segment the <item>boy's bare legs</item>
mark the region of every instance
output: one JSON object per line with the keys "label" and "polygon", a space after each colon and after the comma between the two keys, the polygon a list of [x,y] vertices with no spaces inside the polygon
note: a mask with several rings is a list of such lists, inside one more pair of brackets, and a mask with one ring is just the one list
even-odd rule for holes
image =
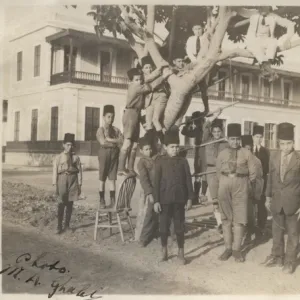
{"label": "boy's bare legs", "polygon": [[106,207],[105,196],[105,181],[103,181],[99,180],[99,188],[100,204],[100,208],[104,208]]}
{"label": "boy's bare legs", "polygon": [[136,177],[137,173],[134,170],[135,159],[136,157],[138,143],[136,142],[135,141],[132,145],[132,146],[129,157],[128,164],[128,168],[130,175],[135,175]]}
{"label": "boy's bare legs", "polygon": [[118,174],[119,175],[127,176],[128,175],[128,171],[126,169],[126,162],[127,158],[130,153],[128,152],[131,152],[130,149],[132,147],[132,143],[130,139],[125,139],[123,143],[122,147],[120,151],[119,161]]}
{"label": "boy's bare legs", "polygon": [[167,98],[164,94],[158,98],[154,103],[153,124],[157,132],[161,143],[163,144],[163,135],[165,134],[166,130],[163,126],[161,121],[162,121],[164,113],[167,103],[168,99]]}

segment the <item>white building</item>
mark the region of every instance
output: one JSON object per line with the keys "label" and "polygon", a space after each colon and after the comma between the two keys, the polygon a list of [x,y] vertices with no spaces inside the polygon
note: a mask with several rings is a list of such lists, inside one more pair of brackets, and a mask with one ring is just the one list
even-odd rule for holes
{"label": "white building", "polygon": [[[26,165],[47,165],[51,163],[53,155],[61,150],[61,141],[66,132],[76,133],[77,151],[87,167],[97,167],[97,143],[94,136],[102,120],[103,105],[112,104],[116,107],[115,125],[122,129],[121,118],[125,105],[127,81],[126,72],[132,66],[135,55],[124,40],[106,36],[99,38],[94,33],[93,20],[79,9],[75,10],[70,8],[48,6],[15,9],[6,13],[7,19],[6,35],[4,46],[4,100],[8,100],[8,108],[5,138],[7,142],[5,162],[9,164]],[[233,101],[240,100],[239,104],[224,111],[222,117],[227,122],[240,122],[245,134],[250,133],[254,122],[265,126],[265,145],[272,149],[276,147],[276,124],[287,121],[296,125],[296,148],[300,150],[300,67],[298,73],[282,69],[278,71],[281,79],[275,83],[270,85],[260,78],[258,68],[246,62],[234,60],[230,66],[226,64],[220,73],[220,77],[226,76],[233,67],[239,72],[231,79],[210,88],[210,106],[212,111]],[[203,110],[201,99],[196,95],[187,113],[189,116],[194,110]],[[182,144],[190,142],[181,136]]]}

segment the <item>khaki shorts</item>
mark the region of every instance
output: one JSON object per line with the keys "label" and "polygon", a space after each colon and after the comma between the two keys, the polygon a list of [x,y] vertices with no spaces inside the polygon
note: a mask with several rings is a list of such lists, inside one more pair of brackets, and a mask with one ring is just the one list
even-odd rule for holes
{"label": "khaki shorts", "polygon": [[124,139],[129,139],[133,142],[138,142],[140,133],[140,111],[136,109],[126,109],[124,110],[123,119],[123,131]]}

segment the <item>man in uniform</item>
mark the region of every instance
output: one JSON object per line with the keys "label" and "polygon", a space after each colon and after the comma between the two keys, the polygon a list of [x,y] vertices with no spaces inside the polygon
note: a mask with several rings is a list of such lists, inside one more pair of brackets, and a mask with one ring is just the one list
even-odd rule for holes
{"label": "man in uniform", "polygon": [[260,201],[258,201],[257,206],[258,212],[257,219],[257,223],[259,230],[260,228],[261,233],[263,233],[267,219],[267,211],[265,205],[266,197],[265,199],[265,194],[267,182],[267,175],[269,171],[269,158],[270,154],[268,149],[262,146],[262,144],[264,133],[264,128],[263,126],[255,125],[253,129],[253,152],[256,157],[260,160],[262,165],[263,175],[264,184],[262,194]]}
{"label": "man in uniform", "polygon": [[225,252],[218,258],[223,261],[227,260],[232,256],[234,257],[236,262],[244,262],[244,258],[241,252],[241,246],[245,231],[245,226],[248,221],[248,194],[249,180],[250,180],[253,191],[255,187],[256,169],[252,154],[247,150],[240,147],[241,137],[241,125],[236,123],[231,124],[228,124],[227,131],[229,147],[224,149],[219,155],[216,163],[217,175],[218,197],[222,222]]}
{"label": "man in uniform", "polygon": [[[269,174],[266,191],[266,208],[271,211],[273,218],[272,226],[273,244],[271,255],[267,257],[265,263],[267,267],[278,266],[283,266],[283,273],[292,274],[296,267],[297,251],[299,242],[298,223],[300,208],[300,155],[294,149],[294,125],[287,123],[282,123],[278,125],[278,137],[280,150],[270,157]],[[288,237],[287,241],[286,250],[285,249],[284,234],[286,229]]]}

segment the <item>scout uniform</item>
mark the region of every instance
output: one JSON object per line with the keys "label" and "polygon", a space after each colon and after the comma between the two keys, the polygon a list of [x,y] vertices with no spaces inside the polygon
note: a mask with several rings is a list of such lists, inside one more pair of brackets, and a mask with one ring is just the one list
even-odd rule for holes
{"label": "scout uniform", "polygon": [[[239,147],[237,148],[231,148],[229,142],[229,147],[223,150],[219,155],[216,162],[216,166],[218,183],[218,197],[221,215],[224,240],[226,251],[218,258],[221,260],[227,260],[232,254],[237,262],[243,262],[244,260],[241,253],[241,245],[244,234],[244,227],[248,220],[248,181],[254,182],[256,177],[256,170],[253,155],[247,150]],[[241,138],[241,125],[233,123],[228,125],[227,130],[229,139],[231,137]]]}
{"label": "scout uniform", "polygon": [[[123,138],[121,131],[117,127],[110,125],[105,124],[97,130],[96,136],[99,143],[98,159],[99,163],[99,181],[105,182],[107,178],[111,181],[115,181],[117,179],[117,175],[119,152],[119,148]],[[115,114],[114,105],[104,105],[103,116],[109,113]],[[99,191],[100,199],[100,207],[105,209],[104,191]],[[111,205],[112,207],[115,202],[115,191],[110,191]],[[115,139],[119,140],[119,143],[114,143],[107,141],[107,138]]]}
{"label": "scout uniform", "polygon": [[[77,200],[80,193],[82,182],[82,170],[79,156],[75,155],[71,153],[62,152],[61,154],[57,155],[53,163],[53,176],[52,181],[53,185],[56,185],[56,191],[58,198],[58,225],[57,229],[59,234],[62,233],[62,225],[64,214],[65,207],[66,209],[65,229],[69,228],[70,221],[72,213],[73,206],[73,202]],[[64,143],[75,143],[75,134],[66,133],[64,137]]]}
{"label": "scout uniform", "polygon": [[[202,139],[202,126],[203,120],[205,115],[200,112],[201,111],[197,111],[192,114],[191,118],[196,120],[191,123],[189,123],[184,126],[181,132],[181,134],[194,139],[195,146],[201,145]],[[194,173],[200,173],[205,171],[205,151],[204,147],[196,147],[194,150]],[[201,177],[197,176],[199,177],[195,177],[194,186],[195,197],[194,198],[195,204],[199,203],[199,194],[201,187]],[[203,184],[202,189],[202,195],[206,195],[207,186],[207,182],[202,179]]]}
{"label": "scout uniform", "polygon": [[[263,170],[261,162],[255,155],[253,159],[256,169],[255,188],[254,192],[251,187],[251,183],[249,180],[249,187],[248,192],[249,190],[248,199],[248,232],[247,234],[249,238],[251,238],[251,234],[255,232],[255,219],[254,206],[257,201],[260,202],[262,197],[263,189],[264,185]],[[253,148],[253,139],[251,135],[244,135],[241,137],[242,147],[245,148],[246,146],[250,146],[252,150]]]}
{"label": "scout uniform", "polygon": [[[178,257],[185,264],[184,253],[184,233],[185,211],[185,206],[188,199],[192,200],[194,195],[190,170],[188,162],[186,159],[178,156],[172,157],[165,155],[158,158],[155,164],[154,193],[154,201],[160,203],[161,207],[160,220],[160,231],[163,256],[163,260],[167,260],[168,256],[167,251],[167,242],[171,220],[173,220],[176,234],[178,247],[179,248]],[[175,130],[166,132],[164,141],[165,145],[174,144],[179,144],[179,133]]]}
{"label": "scout uniform", "polygon": [[[162,81],[155,91],[145,96],[146,121],[146,130],[152,129],[154,124],[156,131],[160,133],[161,138],[163,127],[161,123],[162,119],[168,99],[167,94],[166,83]],[[161,78],[159,78],[160,74],[160,70],[156,69],[152,73],[148,75],[144,75],[145,83],[149,83],[157,81],[161,82]],[[147,64],[153,65],[153,60],[148,56],[142,57],[142,68]]]}
{"label": "scout uniform", "polygon": [[[298,223],[298,211],[300,207],[300,156],[293,148],[291,153],[287,153],[280,151],[272,154],[270,158],[269,173],[266,191],[267,200],[271,201],[270,209],[273,217],[272,228],[273,242],[272,253],[266,260],[267,266],[282,265],[284,260],[284,267],[283,271],[286,273],[293,273],[295,269],[295,265],[297,257],[299,240]],[[278,125],[278,139],[285,141],[294,141],[294,125],[287,123],[282,123]],[[284,233],[286,228],[288,238],[285,252]]]}
{"label": "scout uniform", "polygon": [[[267,177],[269,170],[269,160],[270,154],[268,149],[262,146],[259,146],[255,145],[253,149],[253,152],[256,157],[261,161],[263,173],[263,177],[264,183],[262,195],[260,201],[258,201],[257,206],[258,212],[257,218],[258,226],[261,230],[265,230],[264,229],[267,219],[268,214],[265,205],[266,199],[265,194],[267,183]],[[253,136],[257,134],[264,135],[264,127],[262,126],[256,125],[253,129]]]}
{"label": "scout uniform", "polygon": [[[149,157],[141,156],[137,166],[138,171],[139,175],[140,183],[143,189],[138,212],[137,218],[137,222],[135,232],[135,240],[140,242],[144,247],[157,235],[158,231],[158,218],[157,214],[153,211],[153,204],[147,201],[147,195],[152,194],[153,196],[154,174],[154,165],[158,155],[153,155],[155,156]],[[151,141],[144,137],[139,140],[139,146],[141,150],[143,146],[151,145]]]}
{"label": "scout uniform", "polygon": [[[219,153],[229,146],[227,141],[221,141],[205,146],[205,152],[206,168],[205,172],[216,171],[216,163]],[[206,177],[210,195],[212,199],[214,206],[214,215],[216,219],[219,231],[221,232],[221,225],[222,227],[221,216],[219,211],[218,194],[218,181],[217,174],[207,174]],[[215,127],[219,127],[223,132],[223,125],[221,120],[216,119],[212,122],[208,119],[203,125],[203,135],[202,142],[207,143],[215,140],[211,134],[211,129]]]}
{"label": "scout uniform", "polygon": [[[245,40],[247,49],[252,53],[257,60],[260,65],[268,64],[268,60],[273,60],[276,54],[278,43],[275,37],[275,30],[277,25],[284,27],[288,29],[288,36],[292,36],[294,31],[294,23],[286,18],[283,18],[275,14],[271,13],[264,15],[260,13],[256,13],[251,16],[249,20],[250,22]],[[267,7],[263,7],[260,9],[267,9]]]}
{"label": "scout uniform", "polygon": [[[141,84],[141,85],[130,83],[128,87],[126,106],[123,116],[123,131],[124,139],[129,139],[132,147],[126,148],[121,148],[119,159],[119,173],[127,173],[125,169],[126,161],[129,155],[128,166],[129,171],[135,174],[134,169],[134,164],[136,156],[136,151],[137,143],[139,138],[140,130],[140,125],[141,111],[145,104],[145,96],[153,91],[153,90],[165,79],[161,78],[161,82],[157,82],[148,84]],[[132,80],[134,76],[142,74],[137,68],[132,68],[127,73],[130,80]]]}

